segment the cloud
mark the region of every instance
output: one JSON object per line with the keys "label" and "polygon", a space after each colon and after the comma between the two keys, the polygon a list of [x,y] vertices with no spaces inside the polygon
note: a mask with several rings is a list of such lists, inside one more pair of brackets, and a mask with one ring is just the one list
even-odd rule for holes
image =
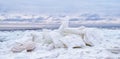
{"label": "cloud", "polygon": [[[39,13],[74,13],[89,12],[95,12],[99,13],[97,12],[105,13],[109,13],[114,14],[119,13],[120,7],[119,9],[120,5],[119,3],[120,1],[118,0],[0,0],[0,7],[2,7],[1,9],[5,10],[9,12],[26,12],[30,13],[28,12]],[[114,13],[111,13],[112,12]]]}

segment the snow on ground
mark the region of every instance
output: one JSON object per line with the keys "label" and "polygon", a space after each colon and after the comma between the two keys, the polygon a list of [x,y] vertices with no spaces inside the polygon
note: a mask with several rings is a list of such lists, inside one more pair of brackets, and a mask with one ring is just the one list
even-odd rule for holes
{"label": "snow on ground", "polygon": [[[14,53],[10,51],[11,48],[13,44],[17,41],[22,37],[24,37],[24,35],[26,35],[30,33],[34,33],[33,32],[40,36],[41,36],[42,31],[41,33],[41,31],[36,31],[32,30],[28,31],[0,31],[0,58],[3,59],[119,59],[120,57],[120,30],[104,29],[95,29],[100,31],[99,32],[99,33],[103,33],[104,37],[101,44],[96,44],[96,45],[91,47],[89,46],[84,47],[80,48],[53,48],[52,45],[43,44],[37,43],[37,47],[34,51],[30,52],[23,51],[19,53]],[[46,31],[48,31],[47,29]]]}
{"label": "snow on ground", "polygon": [[[120,30],[118,29],[114,30],[110,29],[106,29],[90,28],[85,27],[73,28],[68,27],[68,20],[64,21],[63,20],[62,24],[59,29],[52,30],[48,29],[36,30],[16,31],[0,31],[0,58],[3,59],[119,59],[120,57]],[[30,52],[28,51],[33,50]]]}

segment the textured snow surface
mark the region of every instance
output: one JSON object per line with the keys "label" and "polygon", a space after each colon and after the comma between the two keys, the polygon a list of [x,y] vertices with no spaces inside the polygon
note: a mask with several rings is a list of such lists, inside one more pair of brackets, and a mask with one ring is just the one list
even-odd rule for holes
{"label": "textured snow surface", "polygon": [[59,29],[53,30],[47,29],[39,30],[35,30],[17,31],[0,31],[0,58],[3,59],[119,59],[120,57],[120,30],[101,29],[95,28],[85,28],[87,27],[72,28],[68,27],[68,21],[66,20],[67,21],[63,21],[62,24]]}
{"label": "textured snow surface", "polygon": [[[79,41],[78,36],[74,34],[72,34],[68,35],[62,38],[63,40],[59,41],[57,41],[57,39],[59,40],[61,36],[57,31],[53,31],[52,33],[51,30],[35,31],[0,31],[0,58],[3,59],[119,59],[120,57],[120,30],[101,29],[95,29],[95,31],[98,31],[98,34],[96,34],[95,38],[100,38],[99,36],[97,37],[96,36],[101,33],[104,35],[104,36],[100,44],[96,43],[95,44],[97,45],[91,46],[93,47],[87,46],[80,48],[70,48],[74,46],[74,43],[76,43],[76,45],[80,45],[84,46],[84,45],[83,41]],[[35,41],[36,43],[36,47],[33,51],[29,52],[28,52],[25,50],[21,52],[17,53],[10,52],[12,51],[10,50],[12,46],[15,46],[13,45],[17,43],[16,42],[24,43],[27,39],[31,39],[31,36],[28,34],[32,34],[30,33],[37,35],[34,37],[39,39]],[[66,43],[67,42],[69,42],[65,45],[69,47],[68,48],[64,48],[64,44],[62,45],[61,43],[62,41]],[[40,41],[38,40],[42,39],[42,35],[44,32],[44,38],[45,36],[46,40],[44,39]],[[51,39],[54,38],[53,40],[54,44],[52,44]],[[67,41],[68,38],[69,40],[70,38],[70,41]],[[51,37],[48,36],[51,35],[53,36]],[[57,35],[53,35],[51,34],[55,34]],[[47,34],[49,32],[51,33]],[[66,41],[64,41],[65,39],[66,39]],[[75,39],[76,41],[73,40]],[[72,42],[70,42],[71,40]],[[55,44],[55,48],[54,46]],[[45,35],[46,34],[48,35]],[[59,48],[60,47],[62,48]]]}

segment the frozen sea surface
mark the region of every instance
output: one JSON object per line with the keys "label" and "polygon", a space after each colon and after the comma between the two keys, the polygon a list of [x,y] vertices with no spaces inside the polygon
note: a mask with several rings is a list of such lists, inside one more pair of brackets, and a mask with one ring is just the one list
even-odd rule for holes
{"label": "frozen sea surface", "polygon": [[97,29],[101,32],[98,33],[101,33],[102,32],[104,36],[102,43],[103,44],[92,46],[94,47],[89,47],[89,46],[81,48],[73,48],[75,49],[69,48],[60,48],[52,49],[48,48],[51,46],[45,45],[38,45],[38,46],[34,51],[30,52],[23,51],[23,52],[18,53],[14,53],[10,51],[11,46],[13,45],[15,41],[22,37],[24,37],[22,36],[31,32],[36,32],[40,34],[41,34],[41,31],[30,30],[22,31],[0,31],[0,59],[120,59],[120,30],[118,29],[115,30],[111,29]]}

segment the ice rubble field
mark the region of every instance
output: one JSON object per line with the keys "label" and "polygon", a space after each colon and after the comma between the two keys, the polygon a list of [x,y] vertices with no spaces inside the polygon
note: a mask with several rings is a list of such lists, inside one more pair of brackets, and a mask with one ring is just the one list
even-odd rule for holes
{"label": "ice rubble field", "polygon": [[[59,31],[55,30],[46,30],[48,29],[40,30],[35,30],[17,31],[0,31],[0,59],[120,59],[120,30],[118,29],[115,30],[111,29],[107,29],[89,28],[85,28],[88,35],[87,37],[88,41],[86,39],[86,43],[90,44],[89,45],[85,45],[85,43],[81,40],[83,39],[76,35],[68,33],[70,30],[71,29],[67,29],[67,31],[63,31],[60,29],[58,30],[62,31],[64,37],[61,39],[61,43],[58,39],[62,37],[57,33]],[[28,39],[30,40],[32,36],[34,36],[35,42],[35,46],[36,46],[34,50],[30,52],[28,52],[25,50],[24,50],[20,52],[15,52],[15,53],[11,51],[11,48],[17,44],[18,43],[23,43],[23,44],[27,42],[26,40]],[[80,31],[80,32],[84,32],[82,31],[81,30],[84,28],[80,28]],[[50,35],[53,39],[51,41],[50,37]],[[44,38],[41,36],[44,35]],[[72,29],[73,31],[75,30],[73,29]],[[92,38],[94,39],[89,39]],[[63,45],[61,44],[64,43]],[[82,39],[80,40],[78,39]],[[77,34],[77,31],[76,32]],[[89,46],[90,45],[92,46]]]}

